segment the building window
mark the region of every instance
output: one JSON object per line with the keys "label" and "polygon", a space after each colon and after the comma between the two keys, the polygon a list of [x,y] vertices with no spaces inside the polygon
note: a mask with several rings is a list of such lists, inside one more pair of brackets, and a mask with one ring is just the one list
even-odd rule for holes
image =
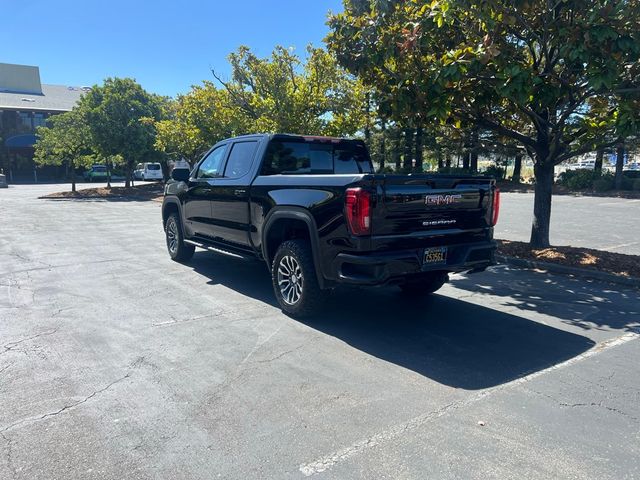
{"label": "building window", "polygon": [[31,114],[27,112],[21,112],[19,113],[21,125],[31,130],[33,129]]}
{"label": "building window", "polygon": [[34,128],[41,126],[45,126],[46,124],[46,118],[44,114],[42,113],[35,113],[33,117],[33,124]]}

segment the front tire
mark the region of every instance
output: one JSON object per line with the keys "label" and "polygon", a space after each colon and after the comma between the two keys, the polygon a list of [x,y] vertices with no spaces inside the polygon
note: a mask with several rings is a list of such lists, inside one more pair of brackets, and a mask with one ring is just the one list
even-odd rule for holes
{"label": "front tire", "polygon": [[283,242],[278,249],[272,263],[272,281],[275,295],[278,302],[283,311],[291,316],[300,318],[309,316],[318,311],[324,297],[324,292],[319,286],[310,245],[307,241],[295,239]]}
{"label": "front tire", "polygon": [[184,237],[178,213],[171,213],[167,219],[165,226],[166,243],[169,254],[172,260],[179,262],[188,262],[192,257],[195,250],[195,246],[184,242]]}

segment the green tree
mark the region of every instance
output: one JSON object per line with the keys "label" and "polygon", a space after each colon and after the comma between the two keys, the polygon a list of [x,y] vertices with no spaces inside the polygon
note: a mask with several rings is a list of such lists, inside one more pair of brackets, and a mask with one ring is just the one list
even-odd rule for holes
{"label": "green tree", "polygon": [[72,192],[76,192],[76,180],[75,169],[88,163],[87,156],[92,152],[89,141],[89,132],[86,120],[81,110],[76,107],[74,110],[50,117],[48,122],[50,126],[44,127],[38,127],[34,158],[35,162],[39,165],[65,165],[72,187]]}
{"label": "green tree", "polygon": [[146,92],[135,80],[127,78],[107,78],[102,86],[95,86],[81,98],[80,107],[85,111],[92,147],[104,157],[120,155],[123,160],[126,173],[126,187],[130,186],[134,166],[153,152],[156,134],[154,123],[162,119],[167,99]]}
{"label": "green tree", "polygon": [[179,97],[170,105],[165,119],[154,123],[157,132],[155,147],[160,151],[181,156],[192,162],[197,160],[208,147],[224,138],[255,132],[275,132],[336,135],[353,135],[364,127],[365,120],[365,95],[361,84],[337,65],[335,59],[324,50],[308,47],[308,59],[304,62],[296,55],[281,47],[276,47],[270,58],[259,58],[246,47],[242,47],[229,56],[232,72],[230,81],[225,81],[213,71],[218,84],[208,81],[193,87],[190,92]]}
{"label": "green tree", "polygon": [[232,69],[231,80],[225,81],[213,72],[215,77],[228,93],[231,108],[246,117],[255,132],[280,132],[306,134],[352,135],[364,127],[365,107],[365,94],[360,83],[340,67],[333,56],[323,49],[308,47],[305,63],[292,52],[279,46],[274,49],[270,58],[259,58],[245,45],[229,56]]}
{"label": "green tree", "polygon": [[170,108],[169,118],[155,123],[157,134],[155,146],[158,150],[171,154],[176,154],[185,158],[191,162],[196,161],[211,145],[224,138],[245,134],[251,131],[250,121],[240,109],[235,108],[229,97],[229,93],[223,89],[218,89],[212,82],[206,81],[201,85],[193,86],[191,91],[185,95],[180,95]]}
{"label": "green tree", "polygon": [[[558,0],[475,1],[465,0],[345,0],[345,11],[330,18],[331,33],[326,41],[340,63],[385,97],[397,115],[411,115],[423,122],[466,121],[522,144],[533,161],[536,180],[531,246],[548,247],[554,166],[573,157],[611,145],[636,131],[639,124],[640,34],[640,2],[636,0]],[[592,108],[593,102],[605,103],[608,108]]]}

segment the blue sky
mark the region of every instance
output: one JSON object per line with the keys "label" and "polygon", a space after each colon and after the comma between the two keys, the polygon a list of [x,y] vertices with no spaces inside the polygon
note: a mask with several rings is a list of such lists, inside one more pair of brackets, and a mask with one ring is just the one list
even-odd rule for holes
{"label": "blue sky", "polygon": [[210,67],[224,74],[229,72],[226,56],[240,45],[248,45],[260,56],[267,56],[276,44],[294,48],[302,55],[307,44],[320,45],[328,30],[325,24],[328,11],[338,12],[342,10],[342,0],[223,0],[184,0],[180,1],[158,0],[0,0],[3,19],[0,31],[0,62],[39,65],[42,83],[84,86],[99,83],[108,76],[134,77],[149,91],[170,96],[188,91],[190,86],[211,78]]}

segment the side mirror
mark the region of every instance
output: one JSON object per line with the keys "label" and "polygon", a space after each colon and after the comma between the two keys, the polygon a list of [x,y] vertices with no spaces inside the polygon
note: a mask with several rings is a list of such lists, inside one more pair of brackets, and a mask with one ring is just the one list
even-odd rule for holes
{"label": "side mirror", "polygon": [[176,181],[187,182],[189,178],[190,173],[190,169],[180,168],[174,168],[171,173],[171,178]]}

